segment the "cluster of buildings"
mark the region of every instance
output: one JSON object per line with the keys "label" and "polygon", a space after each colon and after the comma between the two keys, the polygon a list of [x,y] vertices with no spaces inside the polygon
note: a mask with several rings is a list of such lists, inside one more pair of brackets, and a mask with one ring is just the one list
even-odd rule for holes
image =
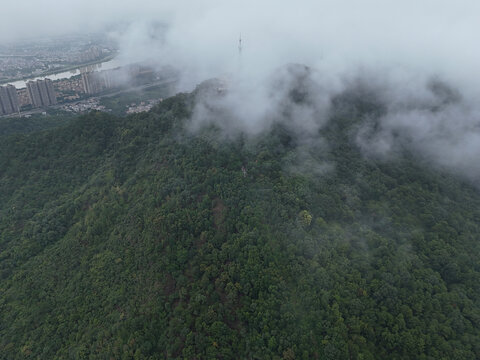
{"label": "cluster of buildings", "polygon": [[44,79],[46,80],[28,81],[25,88],[21,89],[17,89],[12,85],[0,86],[0,115],[7,115],[17,113],[23,108],[21,107],[29,106],[33,108],[45,107],[57,104],[57,98],[51,79]]}
{"label": "cluster of buildings", "polygon": [[19,103],[17,92],[15,87],[11,85],[5,86],[0,86],[0,115],[6,115],[14,113],[18,113],[20,108]]}
{"label": "cluster of buildings", "polygon": [[62,79],[54,81],[54,88],[57,94],[57,98],[61,101],[72,101],[77,100],[85,93],[84,84],[81,76],[78,75],[68,79]]}
{"label": "cluster of buildings", "polygon": [[[127,85],[135,86],[147,84],[152,81],[160,79],[158,74],[151,67],[137,64],[101,71],[87,71],[67,79],[62,79],[53,81],[49,79],[42,79],[34,81],[28,81],[25,88],[16,89],[13,85],[0,86],[0,116],[37,108],[44,108],[61,103],[67,102],[71,103],[111,90],[118,89]],[[84,105],[75,104],[66,111],[80,112],[87,109],[103,110],[100,105],[86,101]],[[151,102],[138,105],[134,104],[128,109],[128,113],[147,111],[156,103]],[[167,76],[172,72],[169,70],[164,72],[163,76]]]}
{"label": "cluster of buildings", "polygon": [[97,72],[86,72],[81,75],[84,93],[91,95],[103,92],[112,89],[117,88],[128,83],[133,83],[136,78],[147,75],[153,78],[154,72],[150,67],[144,67],[137,65],[128,65],[128,66]]}
{"label": "cluster of buildings", "polygon": [[70,59],[71,62],[81,62],[79,63],[85,62],[83,63],[94,61],[109,53],[108,49],[101,49],[101,48],[97,46],[93,46],[88,49],[84,51],[80,52],[74,56],[73,55]]}
{"label": "cluster of buildings", "polygon": [[96,72],[87,72],[82,74],[81,79],[82,77],[83,92],[90,95],[99,93],[107,90],[114,87],[115,78],[114,78],[112,69],[108,71]]}
{"label": "cluster of buildings", "polygon": [[110,40],[101,38],[97,39],[87,38],[72,38],[67,37],[59,39],[42,40],[28,43],[16,42],[12,44],[0,44],[0,83],[12,81],[16,79],[40,76],[46,72],[60,71],[66,67],[78,64],[85,64],[95,62],[108,57],[115,53],[115,45]]}
{"label": "cluster of buildings", "polygon": [[100,105],[99,103],[99,99],[97,98],[90,98],[81,102],[65,104],[62,108],[65,111],[69,112],[80,113],[93,110],[102,111],[108,111],[104,105]]}
{"label": "cluster of buildings", "polygon": [[34,108],[51,106],[57,104],[56,94],[55,93],[52,82],[49,78],[44,80],[30,81],[26,83],[28,96],[30,100],[30,102]]}
{"label": "cluster of buildings", "polygon": [[[23,57],[17,56],[0,56],[0,81],[7,81],[10,79],[18,78],[28,76],[37,76],[44,72],[55,68],[56,64],[48,64],[44,61],[40,60],[33,56],[27,56]],[[56,65],[59,67],[63,65]]]}
{"label": "cluster of buildings", "polygon": [[159,103],[163,101],[163,99],[161,98],[157,100],[149,100],[145,102],[145,101],[140,102],[140,104],[133,103],[129,105],[126,112],[127,114],[131,114],[149,111],[153,108],[152,107]]}
{"label": "cluster of buildings", "polygon": [[40,108],[55,105],[59,102],[68,101],[73,101],[81,98],[84,94],[93,95],[119,86],[118,73],[120,69],[115,69],[99,72],[88,72],[72,78],[53,81],[49,79],[44,79],[33,81],[28,81],[25,88],[17,89],[12,85],[0,86],[0,116],[14,113],[18,113],[21,109]]}

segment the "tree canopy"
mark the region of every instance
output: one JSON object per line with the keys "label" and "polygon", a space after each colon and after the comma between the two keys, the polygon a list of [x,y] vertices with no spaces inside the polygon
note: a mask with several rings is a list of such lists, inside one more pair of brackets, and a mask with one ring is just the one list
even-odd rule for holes
{"label": "tree canopy", "polygon": [[241,137],[224,141],[213,126],[193,134],[184,130],[194,102],[191,94],[179,94],[162,102],[150,112],[122,118],[97,112],[75,118],[63,126],[17,131],[8,125],[0,139],[0,359],[175,359],[463,359],[480,359],[480,194],[476,188],[452,175],[435,170],[406,155],[389,162],[366,159],[348,136],[365,104],[358,104],[357,111],[338,116],[321,132],[330,145],[326,151],[310,150],[309,157],[316,164],[331,164],[322,174],[298,169],[299,149],[281,124],[252,139]]}

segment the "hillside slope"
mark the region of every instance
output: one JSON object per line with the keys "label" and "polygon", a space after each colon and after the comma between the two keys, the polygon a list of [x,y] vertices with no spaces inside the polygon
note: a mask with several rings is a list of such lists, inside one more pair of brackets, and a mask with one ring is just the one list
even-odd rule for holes
{"label": "hillside slope", "polygon": [[[300,167],[304,153],[281,125],[257,137],[222,141],[214,127],[192,134],[183,129],[191,110],[194,95],[178,94],[147,113],[124,118],[97,113],[82,116],[63,127],[1,137],[0,146],[0,359],[87,359],[240,358],[263,359],[480,359],[480,195],[477,189],[452,176],[432,170],[407,155],[387,163],[366,159],[351,141],[350,130],[369,104],[355,103],[321,132],[329,147],[309,150],[309,163]],[[328,164],[319,171],[310,171],[315,164]]]}

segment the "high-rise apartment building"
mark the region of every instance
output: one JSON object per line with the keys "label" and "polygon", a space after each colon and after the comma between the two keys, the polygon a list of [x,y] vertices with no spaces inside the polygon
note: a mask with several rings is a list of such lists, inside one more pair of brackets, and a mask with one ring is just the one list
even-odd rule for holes
{"label": "high-rise apartment building", "polygon": [[0,86],[0,115],[6,115],[14,113],[19,111],[19,105],[17,93],[16,88],[12,85],[5,86]]}
{"label": "high-rise apartment building", "polygon": [[35,107],[49,106],[57,103],[55,91],[54,91],[52,82],[49,78],[44,80],[30,81],[26,83],[29,97],[32,104]]}
{"label": "high-rise apartment building", "polygon": [[47,106],[50,105],[50,101],[46,84],[47,83],[43,80],[38,80],[37,83],[42,103],[43,106]]}
{"label": "high-rise apartment building", "polygon": [[56,94],[55,93],[52,80],[49,79],[45,79],[45,85],[49,102],[49,105],[53,105],[57,104]]}
{"label": "high-rise apartment building", "polygon": [[3,114],[10,114],[14,111],[13,110],[10,103],[7,90],[6,87],[2,87],[4,86],[0,87],[0,101],[3,112]]}
{"label": "high-rise apartment building", "polygon": [[18,97],[17,90],[14,85],[7,85],[7,90],[10,101],[11,107],[12,105],[13,112],[19,112],[20,107],[19,105],[19,101]]}
{"label": "high-rise apartment building", "polygon": [[26,84],[30,101],[33,107],[41,107],[42,105],[42,100],[39,89],[37,83],[38,82],[30,81]]}

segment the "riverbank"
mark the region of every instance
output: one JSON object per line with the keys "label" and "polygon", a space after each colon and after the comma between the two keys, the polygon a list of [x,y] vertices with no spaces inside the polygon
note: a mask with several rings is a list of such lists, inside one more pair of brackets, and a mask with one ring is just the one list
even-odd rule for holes
{"label": "riverbank", "polygon": [[6,82],[4,81],[0,83],[0,87],[5,85],[10,84],[17,82],[26,82],[30,80],[33,80],[49,76],[53,76],[67,72],[76,70],[83,68],[100,64],[111,61],[118,55],[118,52],[114,52],[106,57],[89,62],[81,64],[77,64],[55,69],[56,70],[47,71],[37,75],[33,76],[29,76],[21,77],[10,79]]}

